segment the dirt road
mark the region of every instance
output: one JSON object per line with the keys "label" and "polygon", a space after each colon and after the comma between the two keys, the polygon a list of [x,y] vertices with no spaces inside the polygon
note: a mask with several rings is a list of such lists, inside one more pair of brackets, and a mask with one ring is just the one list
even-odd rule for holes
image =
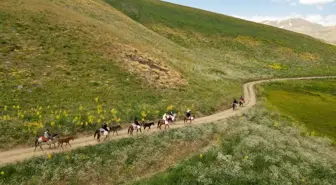
{"label": "dirt road", "polygon": [[[292,80],[315,79],[332,78],[336,78],[336,76],[330,76],[328,77],[309,77],[291,78],[287,78],[267,80],[263,80],[251,82],[247,83],[243,85],[244,93],[245,103],[244,107],[239,108],[234,111],[231,109],[216,113],[212,115],[200,118],[195,119],[192,125],[202,124],[207,123],[213,122],[225,119],[234,116],[238,116],[256,104],[256,94],[254,89],[254,85],[267,82],[276,81]],[[6,164],[24,160],[32,157],[39,156],[48,155],[46,154],[53,153],[62,152],[61,150],[55,149],[48,149],[48,146],[44,145],[44,152],[38,148],[35,153],[33,148],[19,148],[7,151],[1,152],[0,155],[0,164],[1,166]],[[93,140],[93,136],[79,138],[75,139],[72,143],[72,149],[92,145],[98,144],[94,138]],[[118,136],[112,136],[111,134],[110,140],[113,140],[128,137],[126,127],[120,131]],[[183,121],[179,121],[174,124],[170,124],[170,129],[182,127],[186,126],[191,124],[184,124]],[[144,134],[150,134],[161,130],[156,129],[156,125],[148,132],[144,132]]]}

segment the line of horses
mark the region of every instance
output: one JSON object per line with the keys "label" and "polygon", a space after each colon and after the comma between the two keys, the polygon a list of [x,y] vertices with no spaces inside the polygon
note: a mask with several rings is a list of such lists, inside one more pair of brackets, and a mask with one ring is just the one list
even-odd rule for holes
{"label": "line of horses", "polygon": [[[122,129],[120,125],[115,125],[113,126],[107,126],[107,129],[100,128],[96,130],[94,134],[94,139],[95,137],[99,143],[100,141],[101,136],[105,136],[104,141],[110,138],[110,133],[118,135],[118,130],[120,130]],[[142,133],[142,128],[141,130],[142,126],[145,131],[147,127],[149,131],[153,125],[154,127],[155,123],[156,122],[145,122],[143,121],[139,123],[132,123],[132,124],[128,126],[127,133],[128,135],[133,136],[133,133],[134,131]],[[173,115],[169,115],[165,118],[167,119],[162,119],[158,120],[157,125],[157,129],[160,129],[160,131],[164,125],[165,130],[168,128],[170,128],[168,124],[176,122],[176,115],[172,116]],[[188,123],[189,121],[190,125],[195,118],[196,117],[192,116],[190,117],[184,117],[184,123]]]}
{"label": "line of horses", "polygon": [[51,134],[49,139],[46,140],[42,137],[44,136],[37,137],[35,140],[35,147],[34,151],[36,151],[36,148],[39,146],[42,151],[43,151],[42,145],[49,145],[50,150],[52,145],[54,145],[54,148],[56,148],[56,143],[58,143],[57,149],[58,148],[61,146],[61,147],[64,151],[63,145],[65,142],[66,146],[69,145],[71,147],[70,141],[75,139],[73,138],[75,137],[71,136],[63,138],[61,138],[59,134],[55,133],[57,134]]}
{"label": "line of horses", "polygon": [[[35,143],[35,147],[34,152],[39,145],[42,151],[43,150],[42,145],[49,145],[50,149],[53,144],[55,149],[56,147],[56,143],[58,143],[58,149],[61,145],[62,150],[63,148],[63,144],[69,145],[71,148],[70,140],[74,140],[74,137],[70,136],[65,138],[60,138],[59,134],[52,134],[48,140],[46,142],[43,138],[43,136],[39,137],[36,138]],[[110,133],[111,131],[114,136],[114,134],[118,135],[118,131],[122,129],[123,128],[119,125],[112,125],[114,126],[109,126],[108,125],[106,129],[101,128],[97,129],[94,133],[94,139],[95,137],[99,143],[102,135],[105,136],[104,141],[110,138]],[[141,127],[142,129],[142,126],[145,131],[147,127],[149,131],[153,125],[154,127],[155,123],[153,122],[149,122],[147,123],[143,121],[139,123],[132,123],[128,128],[127,133],[132,136],[134,131],[142,133]],[[157,129],[161,130],[164,125],[165,131],[168,127],[170,129],[169,124],[175,122],[176,120],[176,115],[170,115],[164,114],[163,119],[158,120],[157,125]],[[240,101],[232,104],[232,105],[233,110],[235,110],[239,107],[243,106],[245,102],[242,98]],[[192,121],[196,118],[194,116],[186,117],[185,115],[184,119],[184,123],[190,122],[191,125]]]}

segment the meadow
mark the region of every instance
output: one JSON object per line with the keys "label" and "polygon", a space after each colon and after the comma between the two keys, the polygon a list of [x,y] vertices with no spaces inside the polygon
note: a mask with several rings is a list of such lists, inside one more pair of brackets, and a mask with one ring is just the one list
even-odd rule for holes
{"label": "meadow", "polygon": [[30,159],[20,163],[8,165],[1,167],[0,184],[20,184],[24,182],[28,184],[252,184],[322,184],[329,185],[335,184],[336,154],[335,147],[331,140],[306,134],[302,134],[302,130],[294,124],[292,119],[279,113],[263,108],[259,105],[242,116],[210,124],[173,129],[149,135],[141,135],[82,148],[59,154],[52,154],[37,158]]}
{"label": "meadow", "polygon": [[335,75],[336,47],[306,36],[213,13],[179,6],[159,1],[147,0],[125,0],[121,1],[107,0],[58,0],[5,0],[0,3],[0,128],[0,148],[5,149],[21,144],[30,144],[37,134],[47,127],[64,135],[86,133],[106,122],[130,123],[135,116],[149,120],[160,118],[171,107],[181,118],[188,107],[197,117],[211,114],[229,107],[233,99],[239,97],[242,93],[241,85],[245,82],[257,79],[287,76]]}
{"label": "meadow", "polygon": [[313,136],[308,133],[303,134],[300,128],[295,126],[292,119],[274,111],[264,110],[258,107],[243,117],[234,119],[228,122],[228,126],[222,134],[218,145],[203,153],[195,154],[191,157],[185,160],[180,162],[166,170],[144,180],[132,183],[137,185],[146,184],[158,185],[179,184],[216,184],[241,185],[256,184],[263,185],[294,184],[317,185],[332,185],[336,183],[335,175],[336,171],[335,155],[336,153],[335,146],[330,139]]}
{"label": "meadow", "polygon": [[335,120],[336,110],[336,80],[309,80],[307,81],[298,81],[278,82],[266,84],[263,89],[263,92],[267,99],[271,108],[279,111],[284,114],[288,115],[298,122],[297,124],[303,126],[307,131],[320,136],[327,136],[333,139],[336,139],[336,124]]}

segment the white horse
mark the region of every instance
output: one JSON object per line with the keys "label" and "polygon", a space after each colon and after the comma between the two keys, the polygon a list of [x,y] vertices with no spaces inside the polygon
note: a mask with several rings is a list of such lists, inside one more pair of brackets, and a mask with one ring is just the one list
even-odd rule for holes
{"label": "white horse", "polygon": [[35,141],[35,147],[34,151],[36,151],[36,149],[39,145],[41,149],[42,150],[43,150],[42,145],[49,145],[49,148],[51,148],[51,145],[54,144],[54,148],[56,148],[56,144],[59,138],[59,134],[52,134],[49,139],[47,139],[43,136],[37,137]]}
{"label": "white horse", "polygon": [[109,135],[111,130],[111,129],[108,125],[107,128],[107,132],[105,129],[101,128],[97,129],[94,134],[94,138],[96,138],[97,135],[97,141],[100,142],[100,136],[102,135],[106,136],[104,140],[105,141],[106,139],[110,139]]}
{"label": "white horse", "polygon": [[175,122],[176,118],[176,114],[171,115],[167,115],[166,113],[164,114],[162,119],[165,120],[167,120],[169,122]]}

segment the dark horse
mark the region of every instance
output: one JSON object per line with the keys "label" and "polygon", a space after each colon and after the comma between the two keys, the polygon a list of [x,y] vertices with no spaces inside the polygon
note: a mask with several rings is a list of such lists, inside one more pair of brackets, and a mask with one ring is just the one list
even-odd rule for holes
{"label": "dark horse", "polygon": [[154,122],[147,123],[143,122],[142,124],[144,128],[144,131],[148,126],[148,130],[150,130],[150,127],[154,125]]}
{"label": "dark horse", "polygon": [[195,118],[194,116],[186,117],[188,116],[184,117],[184,123],[187,123],[189,120],[191,124],[192,122]]}
{"label": "dark horse", "polygon": [[113,136],[114,134],[115,132],[118,136],[118,130],[121,130],[123,128],[119,125],[115,125],[117,126],[112,126],[111,129]]}
{"label": "dark horse", "polygon": [[238,104],[234,103],[232,105],[233,110],[237,109],[238,107],[237,108]]}

